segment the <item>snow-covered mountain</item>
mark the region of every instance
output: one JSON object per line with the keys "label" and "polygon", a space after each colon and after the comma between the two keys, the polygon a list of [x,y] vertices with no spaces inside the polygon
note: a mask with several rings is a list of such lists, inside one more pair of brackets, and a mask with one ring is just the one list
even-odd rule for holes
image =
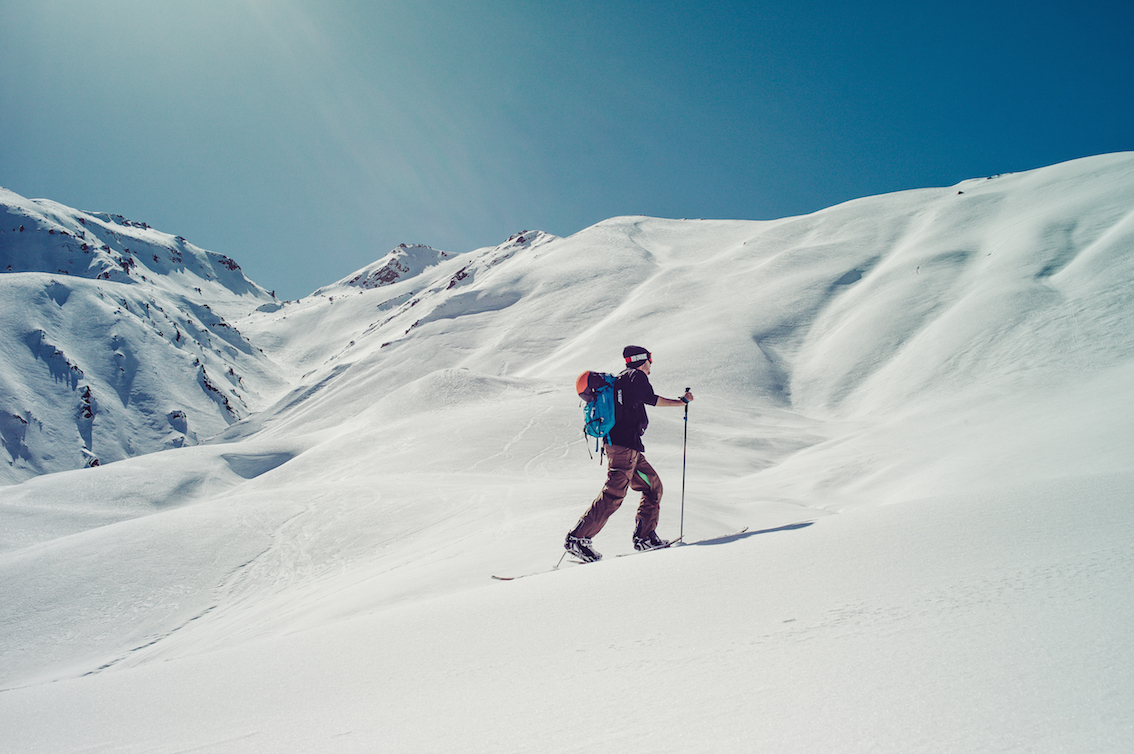
{"label": "snow-covered mountain", "polygon": [[[1134,338],[1134,155],[1116,153],[1023,173],[862,199],[802,217],[766,222],[614,218],[565,238],[524,232],[498,246],[457,254],[409,246],[295,303],[279,304],[253,285],[136,265],[120,281],[58,274],[41,269],[4,276],[5,323],[4,415],[11,393],[44,413],[57,401],[66,431],[52,448],[88,447],[72,406],[86,384],[117,412],[150,401],[144,416],[163,417],[175,388],[116,384],[114,367],[134,353],[136,376],[166,359],[226,359],[245,384],[238,412],[197,433],[198,444],[29,479],[0,489],[0,723],[6,748],[270,751],[574,751],[582,745],[606,750],[821,751],[1125,750],[1134,744],[1128,627],[1134,615]],[[649,347],[659,395],[695,391],[687,426],[679,410],[652,410],[646,450],[667,484],[660,531],[698,544],[630,558],[631,501],[595,540],[604,562],[500,584],[488,576],[553,570],[566,533],[600,487],[604,471],[587,456],[573,380],[583,368],[615,370],[627,342]],[[195,328],[196,347],[183,356],[154,305],[200,313],[205,303],[240,337],[219,343],[215,325]],[[74,220],[59,227],[132,227],[5,194],[10,204]],[[101,317],[113,323],[80,339],[71,331]],[[134,227],[156,246],[169,237]]]}
{"label": "snow-covered mountain", "polygon": [[258,307],[276,307],[273,296],[246,278],[235,261],[121,216],[80,212],[46,200],[31,201],[0,188],[0,270],[0,302],[2,357],[0,361],[0,482],[9,483],[37,475],[104,463],[163,449],[195,444],[259,409],[262,396],[281,386],[274,363],[240,333],[232,320]]}
{"label": "snow-covered mountain", "polygon": [[331,285],[317,290],[314,295],[333,295],[334,291],[345,288],[356,287],[360,289],[370,289],[387,285],[419,275],[425,270],[452,256],[449,252],[441,251],[428,246],[401,244],[400,246],[370,265]]}

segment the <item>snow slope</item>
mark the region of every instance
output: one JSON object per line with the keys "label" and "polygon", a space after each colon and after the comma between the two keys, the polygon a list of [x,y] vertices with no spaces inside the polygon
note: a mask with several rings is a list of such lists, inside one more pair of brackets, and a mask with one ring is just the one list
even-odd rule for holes
{"label": "snow slope", "polygon": [[[232,319],[244,339],[271,355],[289,388],[206,443],[0,487],[0,731],[0,750],[237,751],[572,751],[584,746],[615,751],[1127,751],[1134,745],[1132,495],[1134,481],[1134,368],[1130,293],[1134,288],[1134,155],[1117,153],[1020,174],[859,200],[808,216],[768,222],[612,219],[564,239],[525,233],[497,247],[430,259],[412,274],[371,287],[365,270],[298,302]],[[572,383],[582,368],[614,369],[626,342],[653,350],[655,388],[669,397],[692,385],[684,523],[688,546],[626,558],[634,504],[626,504],[595,542],[605,561],[501,583],[488,576],[552,570],[564,535],[601,485],[603,469],[586,455]],[[679,530],[683,425],[679,410],[653,409],[646,450],[667,483],[660,533]]]}

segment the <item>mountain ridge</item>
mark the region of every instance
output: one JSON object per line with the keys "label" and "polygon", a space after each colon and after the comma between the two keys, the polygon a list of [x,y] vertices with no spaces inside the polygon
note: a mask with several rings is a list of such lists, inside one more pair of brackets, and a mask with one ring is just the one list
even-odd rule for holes
{"label": "mountain ridge", "polygon": [[[1091,319],[1060,314],[1075,286],[1122,260],[1101,251],[1123,238],[1130,220],[1124,194],[1130,154],[1080,160],[1031,172],[964,181],[956,186],[863,198],[805,216],[771,221],[683,221],[629,216],[609,219],[562,240],[538,231],[518,233],[500,245],[458,254],[407,244],[298,302],[280,302],[243,276],[235,262],[138,223],[4,194],[9,204],[0,262],[30,270],[1,280],[31,279],[31,268],[70,265],[3,297],[19,333],[9,333],[8,352],[23,359],[5,371],[3,429],[9,480],[208,439],[240,436],[339,384],[368,384],[376,397],[439,368],[462,366],[488,374],[521,376],[550,368],[562,381],[578,362],[598,363],[608,326],[622,327],[624,340],[649,342],[655,328],[677,334],[685,381],[696,379],[691,363],[713,364],[714,379],[766,403],[813,413],[878,408],[917,371],[928,386],[942,367],[978,374],[980,361],[999,358],[987,313],[971,318],[966,311],[1000,307],[1008,329],[1041,325],[1067,344],[1059,360],[1114,359],[1092,347]],[[96,427],[114,424],[105,412],[91,424],[91,409],[128,409],[136,369],[148,372],[150,397],[164,390],[158,367],[169,345],[192,356],[169,391],[182,397],[118,422],[109,447],[96,448]],[[436,346],[418,347],[435,332],[444,344],[454,324],[470,338],[468,360],[438,359]],[[72,338],[76,325],[59,320],[59,312],[81,306],[91,322],[102,321],[88,348]],[[710,348],[695,335],[723,316],[741,328]],[[1121,293],[1095,281],[1101,292],[1092,304],[1121,309]],[[756,307],[734,294],[737,285],[761,287]],[[837,382],[825,366],[833,354],[848,367]],[[1060,188],[1103,184],[1080,199]],[[43,434],[47,426],[72,427],[67,438]],[[493,351],[474,356],[483,337],[496,342]],[[107,336],[115,364],[96,353]],[[34,373],[50,387],[43,391],[20,376]],[[139,359],[132,336],[153,346]],[[51,394],[50,406],[33,407],[37,393]],[[111,334],[118,322],[131,322],[130,334]],[[143,288],[160,290],[166,297],[138,295]],[[720,268],[720,275],[704,277],[707,264]],[[886,308],[862,304],[888,298]],[[1046,212],[1059,219],[1033,223]],[[36,454],[56,457],[44,466]],[[948,326],[947,311],[962,327]],[[1031,197],[1018,207],[1015,194]]]}
{"label": "mountain ridge", "polygon": [[81,212],[48,200],[29,200],[0,188],[0,270],[0,313],[7,327],[1,335],[5,357],[0,382],[0,434],[7,463],[0,465],[0,481],[11,483],[42,474],[111,462],[162,449],[196,444],[257,409],[260,390],[270,390],[278,381],[272,361],[242,335],[231,318],[274,303],[274,296],[246,278],[236,262],[224,255],[202,250],[182,239],[117,215]]}

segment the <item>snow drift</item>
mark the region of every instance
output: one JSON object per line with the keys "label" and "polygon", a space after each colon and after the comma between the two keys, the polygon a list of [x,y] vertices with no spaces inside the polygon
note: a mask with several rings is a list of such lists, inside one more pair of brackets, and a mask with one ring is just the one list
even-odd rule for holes
{"label": "snow drift", "polygon": [[[498,246],[454,255],[408,247],[300,301],[275,307],[253,286],[205,286],[248,348],[227,356],[256,366],[258,399],[200,444],[36,478],[0,490],[4,537],[0,554],[0,719],[11,750],[103,746],[122,749],[567,751],[585,745],[620,751],[679,750],[1122,750],[1134,742],[1129,669],[1134,408],[1131,293],[1134,278],[1134,154],[1115,154],[962,184],[862,199],[803,217],[765,222],[614,218],[566,238],[525,232]],[[606,561],[500,585],[487,577],[552,569],[565,534],[601,484],[602,469],[588,459],[572,384],[583,368],[614,369],[626,342],[651,348],[657,392],[673,397],[692,385],[684,527],[689,546],[629,558],[630,502],[595,541]],[[5,343],[5,380],[32,363],[41,373],[24,394],[76,392],[48,346],[72,357],[65,320],[43,338]],[[646,449],[667,484],[660,533],[676,534],[683,433],[680,411],[654,410]],[[9,275],[9,297],[56,316],[110,288],[77,295],[75,281],[40,270]],[[142,335],[120,329],[104,350],[141,353]],[[136,404],[135,392],[106,383],[102,391]]]}

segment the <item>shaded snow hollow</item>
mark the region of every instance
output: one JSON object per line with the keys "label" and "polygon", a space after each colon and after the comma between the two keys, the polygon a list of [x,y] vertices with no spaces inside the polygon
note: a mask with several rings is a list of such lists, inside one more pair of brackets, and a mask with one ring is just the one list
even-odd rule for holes
{"label": "shaded snow hollow", "polygon": [[[1134,306],[1134,155],[1116,153],[1023,173],[857,200],[807,216],[766,222],[614,218],[564,239],[536,233],[460,255],[409,246],[305,299],[277,307],[247,292],[204,288],[245,343],[257,389],[245,412],[196,444],[0,487],[0,750],[457,751],[1124,751],[1134,748],[1134,657],[1127,638],[1134,613]],[[666,397],[694,388],[687,428],[678,409],[653,409],[646,451],[666,483],[660,534],[684,533],[688,545],[627,558],[634,505],[629,501],[595,540],[604,562],[555,570],[564,536],[601,485],[604,469],[588,457],[572,383],[582,369],[615,370],[627,342],[652,349],[654,387]],[[22,395],[76,393],[49,348],[71,355],[72,306],[124,296],[119,288],[83,289],[72,279],[39,271],[5,276],[9,312],[27,308],[48,338],[5,342],[4,386],[16,394],[14,372],[34,360],[42,374],[21,384]],[[135,354],[139,376],[152,356],[121,323],[115,352]],[[106,384],[104,400],[135,404],[138,393]],[[538,573],[530,578],[495,583],[489,576]]]}

